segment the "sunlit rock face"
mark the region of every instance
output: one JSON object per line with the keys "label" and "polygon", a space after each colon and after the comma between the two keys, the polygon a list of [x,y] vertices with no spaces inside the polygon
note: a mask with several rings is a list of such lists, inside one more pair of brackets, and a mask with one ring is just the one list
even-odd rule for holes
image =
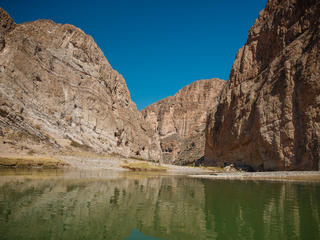
{"label": "sunlit rock face", "polygon": [[151,124],[154,130],[158,133],[160,141],[164,162],[181,165],[195,162],[204,156],[205,136],[205,130],[208,112],[215,109],[217,103],[217,99],[225,83],[225,81],[218,79],[210,79],[206,80],[199,80],[183,88],[174,95],[161,100],[149,106],[142,110],[142,113],[146,121]]}
{"label": "sunlit rock face", "polygon": [[320,153],[320,22],[320,2],[315,0],[269,0],[264,10],[260,12],[258,19],[250,30],[247,42],[238,52],[233,66],[227,86],[223,90],[216,114],[212,115],[207,129],[205,161],[209,165],[229,164],[248,165],[257,170],[314,170],[319,169]]}
{"label": "sunlit rock face", "polygon": [[57,24],[49,20],[41,20],[16,25],[6,12],[1,9],[0,14],[1,25],[0,34],[0,137],[5,142],[25,148],[37,145],[41,146],[45,145],[49,148],[69,150],[73,148],[81,148],[89,151],[115,153],[126,156],[146,159],[159,160],[161,152],[158,140],[155,134],[137,109],[135,104],[131,101],[129,92],[124,79],[117,71],[113,70],[101,51],[92,38],[79,29],[69,24]]}

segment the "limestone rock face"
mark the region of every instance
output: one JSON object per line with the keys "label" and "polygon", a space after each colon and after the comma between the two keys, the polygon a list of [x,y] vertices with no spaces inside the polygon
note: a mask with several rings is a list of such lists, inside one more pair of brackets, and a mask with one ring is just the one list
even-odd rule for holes
{"label": "limestone rock face", "polygon": [[210,79],[208,80],[199,80],[185,87],[173,96],[170,96],[151,105],[142,110],[143,115],[146,121],[150,123],[155,131],[159,134],[160,142],[163,155],[163,161],[167,163],[171,163],[180,165],[192,163],[204,156],[205,137],[204,136],[208,112],[216,106],[217,98],[220,93],[225,81],[218,79]]}
{"label": "limestone rock face", "polygon": [[15,28],[16,25],[12,18],[11,18],[7,12],[5,12],[1,7],[0,9],[0,45],[0,52],[5,46],[5,41],[4,37],[6,33],[11,31],[11,30]]}
{"label": "limestone rock face", "polygon": [[14,142],[21,145],[25,143],[45,145],[60,149],[68,149],[74,147],[78,147],[97,152],[117,153],[126,156],[148,159],[159,160],[161,152],[157,137],[140,113],[132,101],[124,79],[117,71],[113,70],[105,57],[92,38],[74,26],[67,24],[61,25],[49,20],[40,20],[16,25],[4,10],[0,9],[1,31],[4,41],[0,53],[0,136],[4,142]]}
{"label": "limestone rock face", "polygon": [[211,116],[215,123],[211,122],[208,124],[205,159],[207,164],[226,164],[249,165],[255,169],[268,170],[304,170],[319,169],[320,151],[320,2],[315,0],[269,0],[264,10],[260,12],[258,19],[250,30],[247,42],[238,52],[233,66],[227,86],[223,90],[216,114]]}

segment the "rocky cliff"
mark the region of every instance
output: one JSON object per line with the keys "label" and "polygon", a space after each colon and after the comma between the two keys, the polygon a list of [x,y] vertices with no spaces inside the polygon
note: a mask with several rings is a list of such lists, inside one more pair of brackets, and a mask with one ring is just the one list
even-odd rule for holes
{"label": "rocky cliff", "polygon": [[217,98],[220,93],[225,81],[218,79],[210,79],[208,80],[199,80],[185,87],[173,96],[170,96],[151,105],[142,110],[143,115],[146,121],[150,123],[155,131],[159,134],[160,141],[164,162],[182,165],[195,162],[204,156],[205,136],[204,136],[206,125],[208,111],[214,109],[217,102]]}
{"label": "rocky cliff", "polygon": [[227,86],[223,90],[216,114],[211,116],[212,121],[208,124],[205,159],[207,164],[213,165],[231,163],[239,165],[248,165],[257,170],[304,170],[319,169],[320,151],[320,2],[316,0],[269,0],[253,26],[250,30],[247,42],[238,52],[233,66]]}
{"label": "rocky cliff", "polygon": [[92,38],[74,26],[67,24],[61,25],[49,20],[41,20],[16,25],[10,17],[4,10],[0,9],[0,130],[1,150],[14,146],[18,150],[29,149],[33,150],[56,149],[71,150],[77,148],[98,152],[116,153],[126,156],[155,160],[159,160],[161,152],[157,137],[131,100],[125,81],[121,75],[111,67],[107,60]]}

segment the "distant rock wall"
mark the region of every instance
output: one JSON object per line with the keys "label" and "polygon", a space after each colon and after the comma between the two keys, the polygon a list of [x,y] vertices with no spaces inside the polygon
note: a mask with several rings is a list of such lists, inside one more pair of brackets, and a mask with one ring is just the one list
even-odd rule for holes
{"label": "distant rock wall", "polygon": [[318,170],[320,165],[320,40],[320,1],[314,0],[269,0],[264,10],[260,12],[258,19],[250,30],[247,42],[238,52],[233,66],[227,86],[223,90],[216,114],[211,116],[212,121],[208,124],[205,160],[208,165],[220,165],[233,163],[239,165],[248,165],[257,170]]}
{"label": "distant rock wall", "polygon": [[217,98],[220,93],[225,81],[218,79],[211,79],[207,80],[199,80],[185,87],[173,96],[170,96],[151,105],[142,110],[142,113],[146,121],[150,123],[159,136],[164,162],[182,165],[195,162],[204,156],[205,138],[205,131],[208,111],[214,109],[217,102]]}
{"label": "distant rock wall", "polygon": [[4,143],[11,143],[27,147],[38,145],[51,147],[57,149],[71,150],[77,148],[98,152],[116,153],[126,156],[155,160],[159,160],[161,155],[159,142],[155,133],[144,119],[132,101],[124,79],[119,73],[112,68],[92,38],[84,33],[80,29],[68,24],[61,25],[49,20],[40,20],[16,25],[10,17],[4,10],[0,9],[0,136]]}

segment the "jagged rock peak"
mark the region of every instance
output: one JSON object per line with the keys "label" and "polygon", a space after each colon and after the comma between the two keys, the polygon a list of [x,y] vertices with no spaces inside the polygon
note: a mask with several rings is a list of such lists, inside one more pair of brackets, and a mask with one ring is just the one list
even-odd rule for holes
{"label": "jagged rock peak", "polygon": [[7,12],[0,7],[0,32],[9,32],[15,28],[16,24],[14,21]]}
{"label": "jagged rock peak", "polygon": [[159,101],[149,106],[142,110],[145,120],[151,124],[153,128],[159,135],[160,142],[163,155],[163,161],[166,162],[180,165],[192,163],[200,159],[204,156],[204,142],[205,144],[204,132],[206,125],[208,111],[214,109],[217,103],[217,99],[225,82],[224,80],[216,79],[209,79],[196,81],[178,91],[174,96],[170,96]]}
{"label": "jagged rock peak", "polygon": [[0,7],[0,52],[5,46],[5,34],[9,32],[14,29],[16,25],[12,18],[11,18],[9,14]]}
{"label": "jagged rock peak", "polygon": [[226,87],[222,92],[216,114],[211,118],[216,122],[209,124],[206,142],[206,163],[212,165],[220,165],[233,163],[239,165],[246,165],[258,170],[312,170],[319,169],[320,151],[320,64],[320,1],[314,0],[268,0],[265,9],[260,12],[259,16],[249,33],[248,41],[238,52],[230,74],[230,78]]}

